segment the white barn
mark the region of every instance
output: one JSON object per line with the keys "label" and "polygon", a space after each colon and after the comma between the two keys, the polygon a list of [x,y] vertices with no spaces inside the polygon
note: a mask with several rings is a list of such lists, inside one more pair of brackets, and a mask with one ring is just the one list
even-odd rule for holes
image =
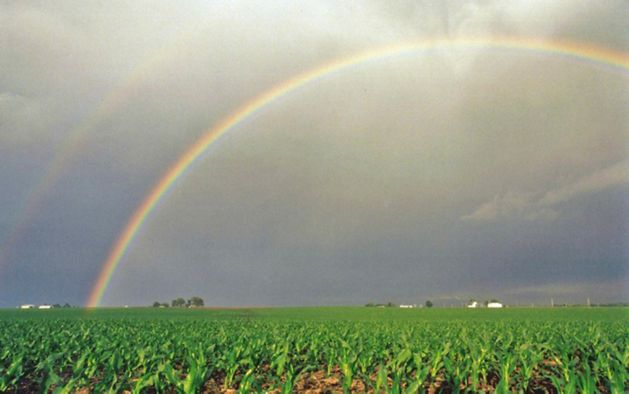
{"label": "white barn", "polygon": [[51,309],[52,307],[51,305],[43,304],[45,305],[41,305],[37,308],[40,309]]}
{"label": "white barn", "polygon": [[35,307],[35,305],[31,304],[22,304],[24,305],[20,305],[20,309],[34,309]]}
{"label": "white barn", "polygon": [[491,302],[486,306],[489,308],[502,308],[505,306],[502,303],[498,302]]}

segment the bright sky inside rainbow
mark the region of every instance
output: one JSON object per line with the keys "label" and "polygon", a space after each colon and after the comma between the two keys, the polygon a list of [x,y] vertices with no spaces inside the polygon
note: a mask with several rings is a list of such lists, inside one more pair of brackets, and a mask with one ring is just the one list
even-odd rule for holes
{"label": "bright sky inside rainbow", "polygon": [[405,44],[373,50],[326,64],[292,78],[267,91],[240,107],[224,120],[207,130],[203,137],[192,145],[176,162],[158,182],[144,199],[123,230],[105,263],[85,306],[92,307],[98,306],[117,267],[120,263],[134,238],[149,214],[154,210],[162,197],[197,159],[219,138],[265,106],[306,84],[311,83],[328,74],[375,59],[379,59],[411,52],[419,52],[431,49],[475,47],[508,50],[538,51],[550,56],[565,56],[572,59],[607,65],[625,72],[629,66],[629,56],[603,48],[594,47],[585,43],[571,42],[550,42],[521,38],[476,38],[472,39],[450,40],[439,39],[416,43]]}

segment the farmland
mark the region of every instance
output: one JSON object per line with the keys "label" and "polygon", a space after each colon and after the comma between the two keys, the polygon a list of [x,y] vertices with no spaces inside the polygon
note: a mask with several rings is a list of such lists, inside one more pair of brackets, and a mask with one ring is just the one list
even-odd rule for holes
{"label": "farmland", "polygon": [[102,392],[344,392],[586,392],[621,393],[629,389],[629,310],[625,308],[582,308],[479,310],[449,309],[418,309],[329,307],[325,308],[301,308],[204,310],[137,308],[123,309],[26,311],[0,310],[0,392]]}

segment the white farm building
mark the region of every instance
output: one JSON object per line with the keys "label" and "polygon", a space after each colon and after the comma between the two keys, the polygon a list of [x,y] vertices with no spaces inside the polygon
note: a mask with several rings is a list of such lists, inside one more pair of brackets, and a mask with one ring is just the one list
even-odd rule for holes
{"label": "white farm building", "polygon": [[489,308],[502,308],[505,306],[502,303],[498,302],[491,302],[487,304],[488,309]]}
{"label": "white farm building", "polygon": [[29,304],[23,304],[19,306],[19,309],[52,309],[53,307],[52,305],[46,304],[39,305]]}

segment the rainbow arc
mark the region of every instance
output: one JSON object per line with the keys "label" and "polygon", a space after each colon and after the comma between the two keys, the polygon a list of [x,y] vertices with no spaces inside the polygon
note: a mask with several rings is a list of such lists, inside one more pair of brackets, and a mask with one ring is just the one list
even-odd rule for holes
{"label": "rainbow arc", "polygon": [[228,116],[205,131],[201,137],[168,169],[154,186],[132,215],[119,235],[102,267],[101,271],[86,302],[86,307],[94,307],[99,305],[116,270],[146,219],[155,209],[162,198],[186,172],[196,160],[206,152],[210,146],[235,127],[278,99],[334,73],[346,70],[347,68],[373,60],[413,53],[422,53],[428,50],[437,49],[475,48],[501,50],[513,50],[542,53],[551,56],[561,56],[571,60],[593,64],[598,66],[603,65],[625,74],[629,66],[629,56],[624,53],[586,43],[570,41],[548,41],[518,37],[490,38],[480,37],[461,39],[435,39],[383,47],[361,53],[327,63],[298,75],[279,84],[245,103]]}

